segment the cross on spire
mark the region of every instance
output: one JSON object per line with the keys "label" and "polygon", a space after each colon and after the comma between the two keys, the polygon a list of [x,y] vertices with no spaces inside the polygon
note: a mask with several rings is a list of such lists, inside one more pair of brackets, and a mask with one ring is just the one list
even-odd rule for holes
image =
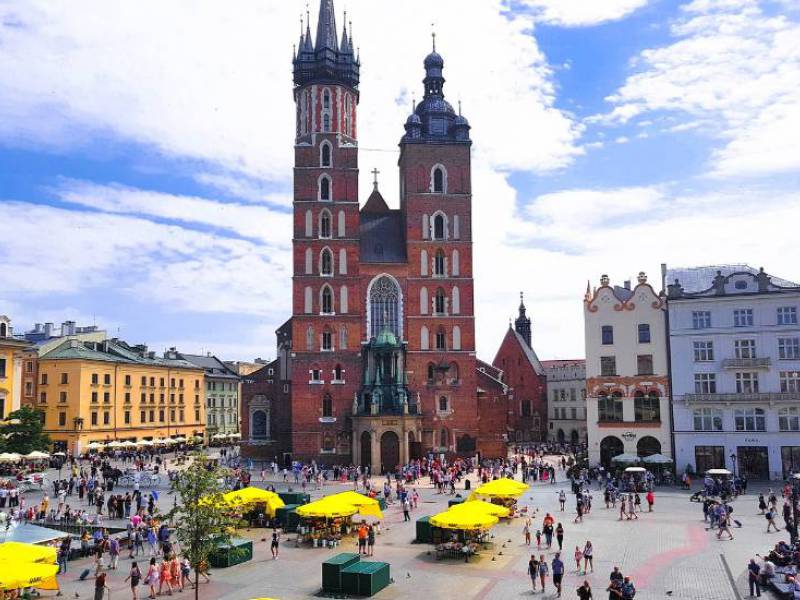
{"label": "cross on spire", "polygon": [[374,180],[373,182],[374,188],[377,192],[378,186],[378,176],[381,172],[376,168],[372,168],[374,169],[370,172],[373,174]]}

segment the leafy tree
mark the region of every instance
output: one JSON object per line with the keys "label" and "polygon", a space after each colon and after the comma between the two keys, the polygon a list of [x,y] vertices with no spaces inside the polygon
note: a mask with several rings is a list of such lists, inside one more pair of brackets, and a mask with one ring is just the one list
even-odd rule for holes
{"label": "leafy tree", "polygon": [[22,454],[26,454],[34,450],[47,451],[51,444],[50,437],[43,432],[44,416],[43,411],[28,406],[23,407],[10,413],[6,421],[0,422],[0,451],[7,452],[16,452]]}
{"label": "leafy tree", "polygon": [[228,544],[232,541],[230,534],[238,520],[230,515],[222,499],[224,491],[223,482],[229,470],[211,466],[205,454],[197,453],[188,469],[179,475],[173,483],[173,492],[181,497],[174,508],[167,515],[170,522],[176,529],[176,533],[183,555],[188,558],[195,571],[195,599],[199,599],[199,569],[208,563],[209,557],[219,544]]}

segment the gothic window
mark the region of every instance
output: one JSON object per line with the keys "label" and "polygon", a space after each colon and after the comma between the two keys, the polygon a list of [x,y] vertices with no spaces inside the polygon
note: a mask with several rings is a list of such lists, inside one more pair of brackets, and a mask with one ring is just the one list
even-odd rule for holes
{"label": "gothic window", "polygon": [[431,191],[435,193],[446,193],[446,176],[444,168],[440,165],[433,167],[432,174]]}
{"label": "gothic window", "polygon": [[428,292],[426,287],[422,287],[420,290],[420,314],[424,315],[428,314]]}
{"label": "gothic window", "polygon": [[326,248],[321,251],[320,266],[320,274],[323,276],[333,276],[333,257],[330,249]]}
{"label": "gothic window", "polygon": [[452,292],[451,306],[452,310],[452,314],[460,314],[460,293],[458,287],[453,287]]}
{"label": "gothic window", "polygon": [[421,350],[429,350],[429,332],[427,327],[423,326],[420,331],[420,346]]}
{"label": "gothic window", "polygon": [[436,334],[436,350],[446,350],[446,335],[445,331],[443,327],[438,327]]}
{"label": "gothic window", "polygon": [[333,296],[330,287],[326,285],[322,288],[321,295],[321,312],[324,314],[329,314],[333,313]]}
{"label": "gothic window", "polygon": [[460,327],[456,325],[453,327],[452,336],[452,346],[453,350],[461,350],[461,336]]}
{"label": "gothic window", "polygon": [[345,237],[346,233],[346,220],[345,213],[342,209],[338,213],[338,237]]}
{"label": "gothic window", "polygon": [[306,351],[314,351],[314,329],[310,324],[307,329],[306,336]]}
{"label": "gothic window", "polygon": [[333,417],[333,410],[332,399],[331,395],[326,393],[323,397],[322,404],[322,417]]}
{"label": "gothic window", "polygon": [[321,347],[323,351],[329,351],[333,350],[333,334],[329,327],[325,327],[322,334],[322,340]]}
{"label": "gothic window", "polygon": [[435,314],[440,315],[444,315],[446,307],[446,301],[444,291],[442,288],[438,288],[435,295],[434,310]]}
{"label": "gothic window", "polygon": [[263,410],[256,410],[252,412],[251,423],[251,437],[255,439],[268,439],[268,424],[267,413]]}
{"label": "gothic window", "polygon": [[307,210],[305,216],[305,237],[313,237],[313,215],[311,210]]}
{"label": "gothic window", "polygon": [[443,249],[437,249],[434,259],[434,276],[438,276],[442,277],[445,276],[445,255]]}
{"label": "gothic window", "polygon": [[325,141],[320,145],[320,167],[331,167],[331,146],[329,142]]}
{"label": "gothic window", "polygon": [[305,252],[305,274],[313,274],[313,252],[311,248],[307,248]]}
{"label": "gothic window", "polygon": [[331,238],[331,216],[330,212],[325,208],[320,214],[320,221],[319,234],[320,238]]}
{"label": "gothic window", "polygon": [[349,313],[348,298],[348,290],[347,286],[342,286],[340,289],[340,312],[344,314]]}
{"label": "gothic window", "polygon": [[423,249],[420,254],[420,272],[421,276],[427,276],[429,271],[428,260],[428,252]]}
{"label": "gothic window", "polygon": [[437,240],[441,240],[445,239],[446,233],[446,223],[445,216],[441,213],[437,213],[433,218],[433,239]]}
{"label": "gothic window", "polygon": [[369,288],[369,337],[377,337],[381,330],[388,327],[399,340],[402,336],[401,325],[402,321],[401,306],[401,291],[395,279],[387,275],[382,275],[373,280]]}
{"label": "gothic window", "polygon": [[339,274],[347,274],[347,252],[345,248],[341,248],[339,252]]}
{"label": "gothic window", "polygon": [[306,286],[304,293],[304,313],[309,314],[313,312],[313,294],[311,286]]}
{"label": "gothic window", "polygon": [[330,177],[326,175],[321,175],[319,182],[319,201],[331,201],[331,182]]}

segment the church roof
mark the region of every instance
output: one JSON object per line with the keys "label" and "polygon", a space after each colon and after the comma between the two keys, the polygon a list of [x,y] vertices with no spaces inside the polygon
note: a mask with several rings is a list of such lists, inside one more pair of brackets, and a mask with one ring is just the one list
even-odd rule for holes
{"label": "church roof", "polygon": [[360,257],[362,263],[406,263],[406,252],[403,215],[400,210],[392,210],[387,208],[381,212],[365,212],[369,201],[360,214]]}

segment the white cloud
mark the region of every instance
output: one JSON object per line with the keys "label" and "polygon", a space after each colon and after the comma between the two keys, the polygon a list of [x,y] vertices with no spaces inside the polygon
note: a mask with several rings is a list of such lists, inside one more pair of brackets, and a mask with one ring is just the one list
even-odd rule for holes
{"label": "white cloud", "polygon": [[668,45],[643,51],[634,62],[636,71],[610,99],[614,106],[613,111],[603,119],[612,122],[625,122],[635,117],[659,111],[671,111],[686,116],[686,130],[702,120],[707,130],[719,138],[721,145],[711,158],[713,174],[719,176],[757,176],[800,169],[800,154],[795,147],[800,133],[800,29],[800,24],[785,15],[769,16],[762,11],[758,0],[696,0],[682,8],[682,18],[671,27],[674,41]]}
{"label": "white cloud", "polygon": [[623,18],[647,4],[649,0],[523,0],[523,2],[534,9],[537,22],[563,26],[590,26]]}

